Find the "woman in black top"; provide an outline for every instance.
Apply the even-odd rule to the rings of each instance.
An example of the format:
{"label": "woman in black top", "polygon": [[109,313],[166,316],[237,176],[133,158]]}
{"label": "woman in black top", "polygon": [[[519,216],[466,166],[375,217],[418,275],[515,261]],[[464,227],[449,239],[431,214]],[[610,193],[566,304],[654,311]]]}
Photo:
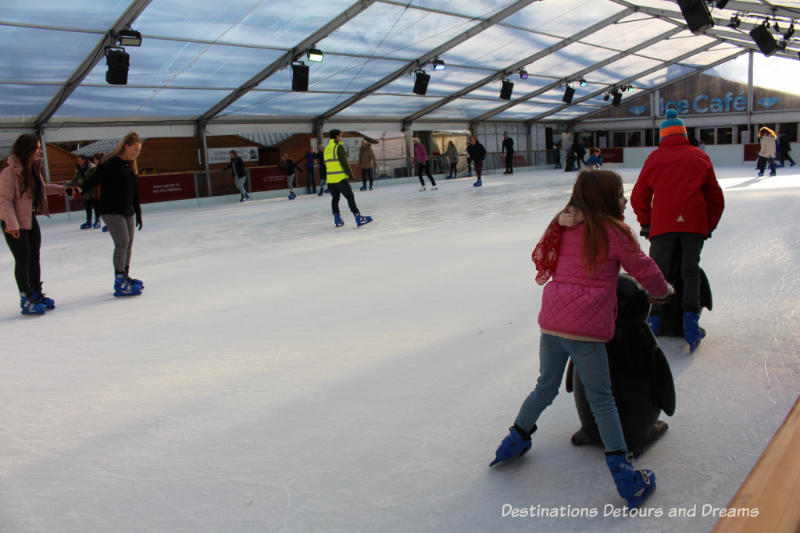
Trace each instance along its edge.
{"label": "woman in black top", "polygon": [[115,271],[114,296],[130,296],[140,294],[143,288],[142,281],[128,277],[134,233],[134,218],[136,227],[141,231],[142,225],[142,218],[138,192],[138,184],[136,159],[141,149],[142,141],[137,133],[131,132],[122,139],[97,168],[91,179],[87,180],[78,191],[100,185],[99,211],[108,228],[115,245],[113,261]]}

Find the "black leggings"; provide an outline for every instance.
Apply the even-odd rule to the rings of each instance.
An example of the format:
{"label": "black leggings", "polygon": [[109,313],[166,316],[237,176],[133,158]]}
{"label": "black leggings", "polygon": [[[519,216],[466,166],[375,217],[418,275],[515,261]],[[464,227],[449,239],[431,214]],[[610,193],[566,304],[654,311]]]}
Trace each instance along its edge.
{"label": "black leggings", "polygon": [[420,162],[417,164],[418,170],[418,177],[422,186],[424,186],[425,182],[423,178],[423,170],[426,173],[432,185],[436,185],[435,181],[431,174],[430,169],[430,165],[429,160],[425,162]]}
{"label": "black leggings", "polygon": [[450,175],[455,176],[457,173],[456,166],[457,168],[457,162],[455,162],[450,164]]}
{"label": "black leggings", "polygon": [[513,173],[513,163],[514,151],[507,151],[506,156],[506,172],[511,173]]}
{"label": "black leggings", "polygon": [[36,217],[32,215],[32,226],[31,230],[20,229],[20,238],[14,239],[10,234],[5,232],[6,226],[5,222],[0,223],[7,243],[15,260],[15,277],[19,291],[25,293],[30,297],[34,291],[41,291],[41,277],[40,260],[41,232]]}
{"label": "black leggings", "polygon": [[354,194],[348,181],[343,179],[343,181],[334,183],[328,183],[328,187],[332,195],[332,210],[333,214],[339,214],[339,204],[340,196],[344,196],[352,213],[356,215],[360,213],[355,202]]}

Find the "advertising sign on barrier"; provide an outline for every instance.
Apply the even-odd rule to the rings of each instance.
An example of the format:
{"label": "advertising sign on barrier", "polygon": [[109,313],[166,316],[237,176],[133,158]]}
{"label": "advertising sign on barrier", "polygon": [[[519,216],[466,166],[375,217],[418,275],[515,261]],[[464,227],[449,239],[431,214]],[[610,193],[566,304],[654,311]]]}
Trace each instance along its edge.
{"label": "advertising sign on barrier", "polygon": [[139,176],[139,189],[140,203],[149,203],[190,199],[197,198],[194,177],[194,173],[178,173],[174,174],[145,176]]}
{"label": "advertising sign on barrier", "polygon": [[235,150],[240,158],[245,162],[259,161],[259,156],[258,147],[254,146],[248,147],[238,147],[216,148],[211,148],[207,149],[207,159],[209,164],[230,163],[230,151]]}
{"label": "advertising sign on barrier", "polygon": [[272,190],[287,189],[286,174],[276,166],[268,166],[266,167],[250,168],[250,176],[252,191],[256,192]]}

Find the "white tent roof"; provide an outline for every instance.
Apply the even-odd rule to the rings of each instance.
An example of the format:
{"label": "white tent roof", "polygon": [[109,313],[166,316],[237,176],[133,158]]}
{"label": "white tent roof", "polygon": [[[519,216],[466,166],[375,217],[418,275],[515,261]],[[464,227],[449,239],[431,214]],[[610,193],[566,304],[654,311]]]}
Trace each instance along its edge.
{"label": "white tent roof", "polygon": [[[240,0],[197,2],[193,0],[35,0],[9,0],[0,14],[0,130],[41,128],[77,139],[87,127],[150,125],[189,131],[233,125],[238,133],[250,125],[275,124],[275,131],[286,131],[289,123],[299,131],[310,131],[318,121],[378,125],[368,129],[397,129],[398,123],[423,122],[458,125],[491,119],[505,121],[574,120],[607,104],[602,96],[610,87],[631,83],[637,91],[651,89],[691,72],[700,71],[757,48],[747,32],[768,17],[784,31],[800,12],[800,2],[728,1],[724,9],[711,7],[716,26],[700,36],[690,33],[676,2],[661,0],[357,0],[310,0],[303,2]],[[142,47],[126,47],[131,59],[126,86],[106,84],[105,48],[117,44],[117,33],[127,25],[143,34]],[[325,52],[324,62],[311,64],[308,92],[291,92],[291,63],[313,46]],[[425,97],[413,94],[414,71],[423,67],[431,76]],[[510,102],[498,98],[503,76],[516,83]],[[561,101],[566,81],[575,81],[576,94],[571,106]],[[792,39],[777,55],[796,59],[800,44]],[[448,67],[434,72],[429,61],[440,57]],[[738,29],[726,27],[737,12],[743,22]],[[523,80],[516,73],[525,68],[530,76]],[[576,86],[581,77],[587,85]]]}

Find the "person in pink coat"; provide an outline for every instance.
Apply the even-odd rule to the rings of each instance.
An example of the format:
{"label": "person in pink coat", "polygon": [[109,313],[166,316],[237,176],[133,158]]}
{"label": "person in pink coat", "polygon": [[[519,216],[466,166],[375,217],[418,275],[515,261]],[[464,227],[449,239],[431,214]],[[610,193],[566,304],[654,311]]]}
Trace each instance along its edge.
{"label": "person in pink coat", "polygon": [[421,185],[419,192],[425,191],[425,182],[423,178],[423,171],[425,171],[431,183],[431,190],[437,190],[438,188],[430,170],[430,164],[427,152],[424,146],[417,137],[413,137],[414,157],[414,162],[417,167],[418,175]]}
{"label": "person in pink coat", "polygon": [[582,381],[606,451],[606,461],[621,496],[626,499],[630,508],[638,507],[655,488],[655,475],[649,470],[634,470],[627,458],[627,448],[612,391],[605,343],[614,337],[617,306],[616,291],[620,265],[637,280],[654,299],[664,299],[672,292],[656,263],[643,252],[630,228],[623,222],[626,203],[621,176],[613,171],[585,170],[578,175],[568,206],[554,218],[534,250],[532,257],[537,269],[536,283],[545,284],[538,321],[541,331],[539,350],[540,374],[535,388],[524,401],[513,425],[497,450],[495,459],[490,466],[522,455],[531,448],[531,435],[537,428],[536,422],[543,411],[556,397],[568,360],[572,359]]}
{"label": "person in pink coat", "polygon": [[17,138],[7,159],[8,166],[0,172],[0,221],[5,239],[15,260],[15,277],[21,299],[21,314],[44,314],[46,310],[55,308],[55,302],[44,294],[42,288],[40,260],[41,234],[35,214],[41,213],[49,216],[47,194],[64,194],[64,186],[57,184],[45,183],[41,175],[42,155],[41,143],[35,134],[24,134]]}

